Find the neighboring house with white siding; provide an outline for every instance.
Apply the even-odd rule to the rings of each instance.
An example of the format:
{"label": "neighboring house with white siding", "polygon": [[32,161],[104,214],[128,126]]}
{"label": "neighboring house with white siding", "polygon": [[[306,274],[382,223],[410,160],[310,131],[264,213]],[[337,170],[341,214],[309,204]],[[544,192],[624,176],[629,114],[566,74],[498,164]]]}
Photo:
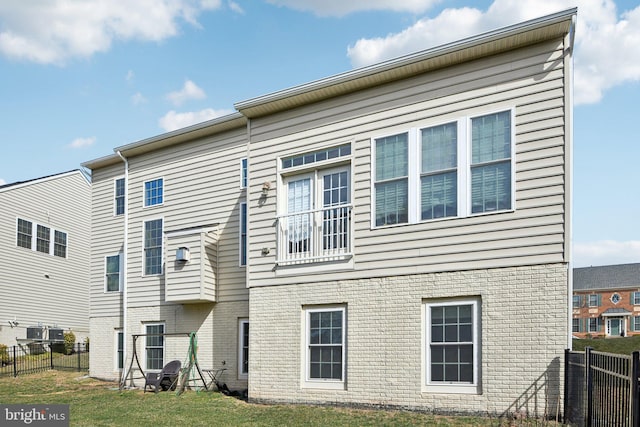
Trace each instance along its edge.
{"label": "neighboring house with white siding", "polygon": [[[443,412],[506,413],[525,410],[536,416],[555,409],[562,392],[562,355],[569,342],[572,132],[572,52],[576,10],[572,9],[236,104],[239,113],[115,149],[117,154],[85,164],[93,171],[92,333],[104,348],[92,354],[92,376],[116,375],[117,335],[123,326],[132,333],[198,331],[200,364],[208,368],[228,367],[224,381],[240,387],[247,383],[250,401],[367,405],[410,408]],[[122,253],[118,271],[123,273],[116,291],[107,290],[106,264]],[[161,351],[165,364],[172,346],[151,340],[139,347],[148,362]],[[123,215],[115,215],[119,182],[125,182]]]}
{"label": "neighboring house with white siding", "polygon": [[10,346],[27,343],[29,339],[38,340],[59,339],[64,332],[73,331],[78,342],[89,335],[88,287],[89,279],[90,203],[91,192],[90,182],[81,171],[77,170],[20,182],[11,183],[0,186],[0,256],[4,266],[0,270],[0,343]]}

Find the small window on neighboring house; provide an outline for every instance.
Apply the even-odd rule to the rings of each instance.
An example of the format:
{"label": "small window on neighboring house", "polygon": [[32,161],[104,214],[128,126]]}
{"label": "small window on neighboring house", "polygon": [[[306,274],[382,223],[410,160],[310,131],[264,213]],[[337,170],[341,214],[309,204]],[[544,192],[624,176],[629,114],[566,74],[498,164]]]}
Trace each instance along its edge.
{"label": "small window on neighboring house", "polygon": [[121,255],[116,255],[114,256],[107,256],[105,260],[105,273],[106,277],[105,290],[107,292],[116,292],[121,290],[121,267],[120,269]]}
{"label": "small window on neighboring house", "polygon": [[471,161],[471,193],[472,213],[486,212],[511,209],[511,111],[505,111],[471,119],[472,134]]}
{"label": "small window on neighboring house", "polygon": [[345,323],[345,306],[306,309],[306,352],[305,359],[306,385],[310,387],[329,388],[343,388],[345,373],[345,340],[346,336]]}
{"label": "small window on neighboring house", "polygon": [[49,254],[50,252],[50,228],[42,225],[37,225],[37,232],[36,247],[37,251]]}
{"label": "small window on neighboring house", "polygon": [[600,295],[598,294],[590,294],[588,297],[589,307],[596,307],[600,306]]}
{"label": "small window on neighboring house", "polygon": [[32,238],[33,234],[32,227],[32,222],[21,219],[18,219],[17,226],[17,246],[29,249],[33,248],[32,247]]}
{"label": "small window on neighboring house", "polygon": [[67,233],[56,230],[54,232],[54,255],[59,257],[66,258],[67,252]]}
{"label": "small window on neighboring house", "polygon": [[572,321],[572,332],[576,333],[577,332],[581,332],[580,329],[580,323],[581,323],[579,318],[573,318]]}
{"label": "small window on neighboring house", "polygon": [[157,275],[162,274],[162,251],[163,229],[163,220],[161,219],[145,221],[144,226],[144,275]]}
{"label": "small window on neighboring house", "polygon": [[588,321],[588,332],[598,332],[599,328],[599,319],[597,318],[589,318]]}
{"label": "small window on neighboring house", "polygon": [[640,332],[640,316],[635,316],[633,319],[632,328],[633,326],[633,331],[638,332]]}
{"label": "small window on neighboring house", "polygon": [[446,302],[430,302],[425,304],[426,346],[426,385],[428,391],[477,393],[479,385],[480,354],[479,347],[479,336],[480,332],[479,321],[479,301],[475,299],[467,300],[454,300]]}
{"label": "small window on neighboring house", "polygon": [[636,305],[640,305],[640,292],[633,292],[632,295],[632,304]]}
{"label": "small window on neighboring house", "polygon": [[240,203],[240,266],[245,266],[247,259],[247,204],[243,202],[244,203]]}
{"label": "small window on neighboring house", "polygon": [[114,185],[114,194],[115,192],[114,201],[114,211],[116,216],[124,214],[125,206],[125,178],[120,178],[115,180]]}
{"label": "small window on neighboring house", "polygon": [[145,353],[146,369],[151,370],[161,370],[164,365],[164,335],[164,324],[147,324],[146,327]]}
{"label": "small window on neighboring house", "polygon": [[118,370],[122,370],[124,366],[124,335],[122,331],[116,331],[116,338],[117,368]]}
{"label": "small window on neighboring house", "polygon": [[375,225],[380,226],[403,223],[407,223],[409,207],[408,180],[409,171],[408,166],[408,133],[401,134],[375,139]]}
{"label": "small window on neighboring house", "polygon": [[581,299],[580,295],[573,295],[573,308],[580,308],[580,305]]}
{"label": "small window on neighboring house", "polygon": [[159,205],[163,203],[163,178],[153,180],[144,182],[144,207]]}
{"label": "small window on neighboring house", "polygon": [[242,160],[241,158],[241,165],[240,184],[240,188],[246,188],[248,183],[248,162],[247,158],[243,158]]}
{"label": "small window on neighboring house", "polygon": [[248,374],[249,366],[249,319],[241,319],[239,322],[239,333],[238,340],[239,344],[238,355],[239,353],[238,362],[238,375],[242,378],[246,378]]}

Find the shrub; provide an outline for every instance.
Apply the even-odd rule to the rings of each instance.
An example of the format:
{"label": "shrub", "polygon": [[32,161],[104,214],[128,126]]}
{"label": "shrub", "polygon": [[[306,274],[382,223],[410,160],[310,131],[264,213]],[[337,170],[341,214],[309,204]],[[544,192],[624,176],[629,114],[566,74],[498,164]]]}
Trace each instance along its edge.
{"label": "shrub", "polygon": [[8,346],[3,344],[0,344],[0,365],[4,365],[9,363],[9,359]]}
{"label": "shrub", "polygon": [[73,354],[76,340],[75,334],[71,331],[64,333],[64,344],[65,354],[69,355]]}

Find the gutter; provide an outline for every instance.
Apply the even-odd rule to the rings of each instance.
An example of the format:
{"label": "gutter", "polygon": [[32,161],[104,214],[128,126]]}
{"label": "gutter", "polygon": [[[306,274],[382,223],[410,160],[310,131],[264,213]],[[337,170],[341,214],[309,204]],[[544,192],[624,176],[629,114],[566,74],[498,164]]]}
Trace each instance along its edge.
{"label": "gutter", "polygon": [[120,381],[120,386],[124,385],[129,372],[126,366],[127,356],[127,319],[128,321],[127,311],[128,301],[127,270],[128,260],[127,262],[128,234],[128,207],[129,199],[128,194],[129,176],[129,166],[128,159],[122,155],[120,151],[116,151],[116,154],[123,160],[125,167],[125,173],[124,178],[125,182],[124,191],[125,202],[124,207],[124,225],[123,248],[123,259],[122,263],[123,279],[123,315],[123,323],[122,327],[123,333],[123,360],[122,375]]}

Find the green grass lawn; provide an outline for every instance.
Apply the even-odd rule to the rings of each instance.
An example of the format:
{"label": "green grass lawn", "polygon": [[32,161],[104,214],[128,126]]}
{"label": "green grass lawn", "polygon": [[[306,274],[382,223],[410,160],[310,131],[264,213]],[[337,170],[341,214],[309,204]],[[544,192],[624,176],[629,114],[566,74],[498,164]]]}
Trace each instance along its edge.
{"label": "green grass lawn", "polygon": [[640,335],[635,336],[615,338],[602,338],[580,339],[573,339],[573,344],[572,346],[574,351],[583,351],[588,346],[593,348],[593,350],[612,353],[629,355],[634,351],[640,351]]}
{"label": "green grass lawn", "polygon": [[520,426],[555,426],[555,423],[531,420],[511,423],[507,420],[469,417],[448,417],[403,411],[368,410],[300,405],[262,405],[252,404],[214,392],[203,392],[187,391],[179,396],[174,392],[144,393],[140,390],[119,391],[116,383],[104,382],[89,378],[77,372],[49,371],[37,374],[0,378],[0,402],[4,404],[16,403],[25,404],[70,404],[70,426],[141,426],[145,425],[172,426],[320,426]]}

